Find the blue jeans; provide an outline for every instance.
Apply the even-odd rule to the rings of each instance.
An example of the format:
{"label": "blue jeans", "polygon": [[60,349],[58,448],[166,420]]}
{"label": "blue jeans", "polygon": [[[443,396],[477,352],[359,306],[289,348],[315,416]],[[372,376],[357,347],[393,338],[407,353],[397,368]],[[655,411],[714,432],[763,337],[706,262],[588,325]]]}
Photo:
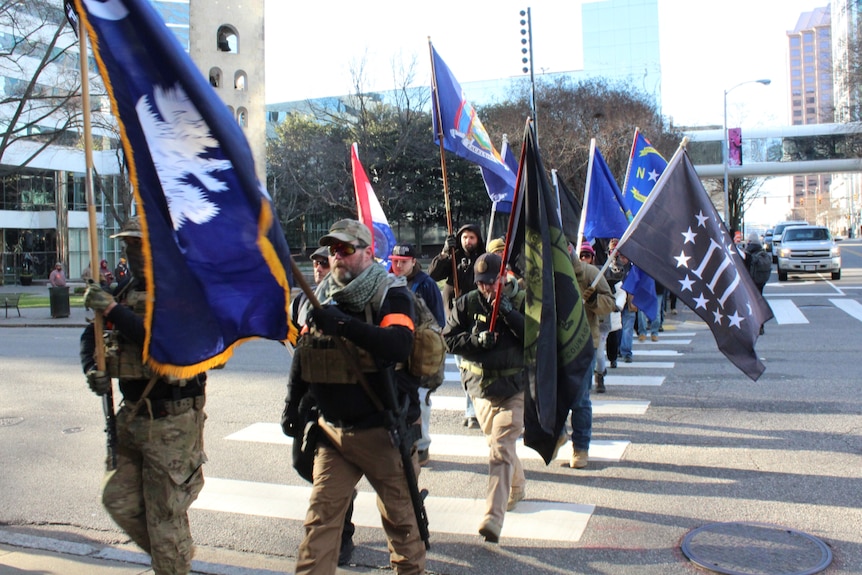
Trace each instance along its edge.
{"label": "blue jeans", "polygon": [[620,340],[620,354],[623,358],[632,356],[632,346],[634,329],[635,317],[636,312],[628,310],[627,307],[621,311],[622,326]]}
{"label": "blue jeans", "polygon": [[596,359],[594,354],[593,360],[590,365],[585,374],[581,384],[584,388],[584,392],[581,400],[571,408],[572,441],[574,449],[579,450],[588,450],[591,438],[592,418],[592,406],[589,393],[592,382]]}

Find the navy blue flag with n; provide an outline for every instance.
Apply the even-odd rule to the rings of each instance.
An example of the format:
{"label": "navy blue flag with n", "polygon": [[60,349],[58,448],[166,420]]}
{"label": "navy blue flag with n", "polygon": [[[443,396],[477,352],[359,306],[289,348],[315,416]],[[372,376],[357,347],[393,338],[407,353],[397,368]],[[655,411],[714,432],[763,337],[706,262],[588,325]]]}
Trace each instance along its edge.
{"label": "navy blue flag with n", "polygon": [[760,326],[774,315],[751,278],[743,261],[703,187],[692,163],[681,147],[668,164],[665,171],[618,245],[619,251],[674,294],[704,320],[711,330],[720,351],[752,380],[757,380],[765,369],[754,349]]}
{"label": "navy blue flag with n", "polygon": [[274,213],[271,198],[256,177],[251,150],[238,123],[147,0],[73,0],[82,28],[88,34],[119,125],[143,233],[148,294],[144,359],[158,373],[185,378],[226,362],[235,347],[250,337],[287,340],[289,327],[290,267],[288,247]]}

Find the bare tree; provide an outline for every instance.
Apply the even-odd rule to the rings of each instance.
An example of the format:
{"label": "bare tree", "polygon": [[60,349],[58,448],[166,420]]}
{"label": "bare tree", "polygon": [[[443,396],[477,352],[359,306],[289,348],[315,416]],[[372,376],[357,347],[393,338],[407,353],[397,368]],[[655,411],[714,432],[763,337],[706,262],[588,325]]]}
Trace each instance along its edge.
{"label": "bare tree", "polygon": [[75,36],[67,22],[60,3],[46,0],[0,0],[0,29],[2,41],[0,45],[0,76],[6,77],[0,93],[0,167],[9,152],[19,141],[33,143],[22,149],[14,163],[17,167],[26,165],[51,144],[77,144],[81,114],[80,76]]}

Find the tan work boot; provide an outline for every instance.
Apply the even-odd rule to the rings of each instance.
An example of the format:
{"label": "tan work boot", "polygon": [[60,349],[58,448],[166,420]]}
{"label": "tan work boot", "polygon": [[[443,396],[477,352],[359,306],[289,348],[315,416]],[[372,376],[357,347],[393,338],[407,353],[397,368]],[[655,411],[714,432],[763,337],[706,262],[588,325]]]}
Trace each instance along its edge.
{"label": "tan work boot", "polygon": [[588,463],[588,450],[583,450],[575,449],[569,463],[570,468],[581,469],[587,467]]}
{"label": "tan work boot", "polygon": [[507,511],[512,511],[517,505],[521,501],[525,498],[525,491],[522,487],[521,489],[513,489],[510,493],[507,504]]}
{"label": "tan work boot", "polygon": [[479,534],[483,536],[486,542],[493,543],[498,543],[502,527],[502,525],[490,518],[486,518],[479,527]]}

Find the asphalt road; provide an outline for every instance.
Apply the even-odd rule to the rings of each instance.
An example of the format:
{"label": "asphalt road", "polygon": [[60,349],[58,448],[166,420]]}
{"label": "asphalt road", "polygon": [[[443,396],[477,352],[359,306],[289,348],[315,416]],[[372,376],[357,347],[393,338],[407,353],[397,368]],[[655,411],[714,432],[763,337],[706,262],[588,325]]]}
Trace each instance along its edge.
{"label": "asphalt road", "polygon": [[[840,282],[812,275],[778,283],[775,274],[764,292],[777,314],[755,347],[768,368],[758,382],[751,382],[719,353],[707,327],[688,309],[668,318],[659,342],[637,343],[634,363],[609,372],[607,395],[597,396],[591,466],[584,470],[570,470],[562,458],[546,467],[539,459],[526,459],[527,500],[506,518],[500,546],[484,544],[476,531],[486,485],[486,454],[479,432],[461,427],[461,392],[453,379],[438,391],[432,421],[431,464],[421,473],[420,484],[427,489],[432,541],[428,570],[440,574],[560,573],[666,575],[699,573],[679,549],[683,538],[694,529],[719,522],[764,522],[807,533],[826,542],[834,556],[826,574],[862,573],[862,404],[858,366],[862,327],[862,242],[843,241],[844,272]],[[77,328],[0,328],[0,494],[0,529],[78,541],[120,544],[128,541],[103,511],[99,498],[104,442],[100,403],[86,388],[77,360]],[[289,354],[275,342],[251,342],[242,346],[225,370],[211,372],[208,397],[206,489],[191,515],[195,541],[206,550],[253,554],[261,568],[289,570],[302,533],[304,483],[291,468],[289,448],[273,429],[282,409]],[[365,512],[359,512],[353,573],[388,569],[385,540],[376,520],[369,485],[359,484]]]}

